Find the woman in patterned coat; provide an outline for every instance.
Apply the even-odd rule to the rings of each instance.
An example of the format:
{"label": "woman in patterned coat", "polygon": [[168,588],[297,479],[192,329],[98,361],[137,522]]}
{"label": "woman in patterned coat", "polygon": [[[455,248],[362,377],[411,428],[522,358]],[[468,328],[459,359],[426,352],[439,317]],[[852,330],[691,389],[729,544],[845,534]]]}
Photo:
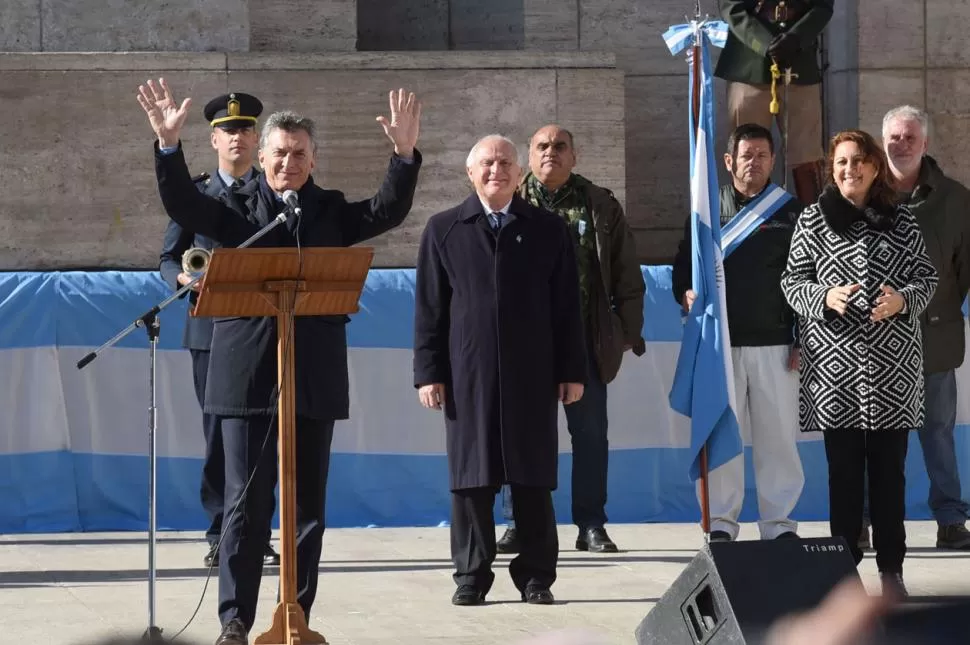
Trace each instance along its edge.
{"label": "woman in patterned coat", "polygon": [[868,133],[853,129],[833,136],[828,155],[828,184],[817,202],[803,211],[797,224],[780,286],[798,316],[801,350],[799,418],[802,431],[823,431],[829,471],[830,530],[833,536],[844,537],[858,565],[863,556],[857,545],[863,514],[864,479],[867,475],[877,564],[885,591],[906,596],[902,573],[905,551],[905,463],[909,430],[922,427],[924,414],[922,345],[919,318],[934,292],[938,277],[925,249],[923,238],[911,211],[898,203],[888,179],[885,153]]}

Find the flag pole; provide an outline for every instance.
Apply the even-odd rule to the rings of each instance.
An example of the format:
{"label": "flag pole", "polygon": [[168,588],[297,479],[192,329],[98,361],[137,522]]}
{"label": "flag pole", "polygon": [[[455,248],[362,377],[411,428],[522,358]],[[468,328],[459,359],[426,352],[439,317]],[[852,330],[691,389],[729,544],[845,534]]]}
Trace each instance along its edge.
{"label": "flag pole", "polygon": [[[693,136],[697,139],[701,113],[700,99],[701,95],[701,79],[702,73],[701,58],[702,52],[701,43],[702,33],[698,30],[693,41],[691,61],[693,81],[691,90],[692,94]],[[701,523],[705,537],[709,539],[710,531],[710,511],[707,440],[701,448],[699,463],[700,469],[700,481]],[[696,0],[695,5],[695,20],[698,25],[701,20],[700,1]]]}

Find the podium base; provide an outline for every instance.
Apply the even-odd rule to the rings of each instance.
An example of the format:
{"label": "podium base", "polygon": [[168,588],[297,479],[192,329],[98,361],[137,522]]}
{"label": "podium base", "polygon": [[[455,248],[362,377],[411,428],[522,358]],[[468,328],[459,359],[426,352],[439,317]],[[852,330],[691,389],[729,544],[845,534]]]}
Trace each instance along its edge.
{"label": "podium base", "polygon": [[302,609],[298,603],[281,603],[277,605],[271,626],[268,630],[253,640],[253,645],[327,645],[327,641],[323,635],[309,629]]}

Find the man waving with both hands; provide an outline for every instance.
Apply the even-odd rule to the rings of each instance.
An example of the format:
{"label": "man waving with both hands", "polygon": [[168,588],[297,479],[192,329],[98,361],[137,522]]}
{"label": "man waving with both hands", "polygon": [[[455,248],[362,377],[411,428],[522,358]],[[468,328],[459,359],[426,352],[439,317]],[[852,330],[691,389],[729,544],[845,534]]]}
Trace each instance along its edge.
{"label": "man waving with both hands", "polygon": [[[390,91],[391,119],[376,117],[395,149],[379,191],[368,200],[348,202],[340,191],[318,187],[310,174],[316,163],[315,125],[311,119],[287,111],[271,114],[262,129],[258,157],[264,173],[221,200],[203,194],[194,186],[183,156],[180,134],[192,99],[177,102],[164,78],[139,87],[138,102],[144,109],[158,140],[154,152],[159,193],[167,214],[182,227],[220,242],[224,247],[236,247],[266,225],[284,208],[281,196],[287,190],[297,191],[303,215],[278,226],[253,244],[262,247],[344,247],[368,240],[399,225],[410,211],[422,158],[416,148],[421,108],[413,93]],[[215,645],[247,645],[257,608],[265,533],[271,525],[277,476],[276,406],[277,372],[276,322],[274,318],[215,318],[204,411],[221,418],[226,467],[225,515],[219,563],[219,614],[222,630]],[[295,343],[300,349],[300,360],[296,362],[296,502],[297,600],[308,620],[315,597],[325,521],[325,498],[334,421],[349,417],[349,381],[347,365],[346,316],[301,316],[295,320]]]}

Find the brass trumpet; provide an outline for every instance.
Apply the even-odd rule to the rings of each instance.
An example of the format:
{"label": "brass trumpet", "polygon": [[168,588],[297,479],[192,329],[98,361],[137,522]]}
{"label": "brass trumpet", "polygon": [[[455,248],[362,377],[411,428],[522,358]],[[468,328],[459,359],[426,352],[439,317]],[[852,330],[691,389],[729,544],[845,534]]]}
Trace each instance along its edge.
{"label": "brass trumpet", "polygon": [[211,258],[211,251],[200,247],[192,247],[185,251],[182,257],[182,271],[193,278],[199,277],[205,273]]}

